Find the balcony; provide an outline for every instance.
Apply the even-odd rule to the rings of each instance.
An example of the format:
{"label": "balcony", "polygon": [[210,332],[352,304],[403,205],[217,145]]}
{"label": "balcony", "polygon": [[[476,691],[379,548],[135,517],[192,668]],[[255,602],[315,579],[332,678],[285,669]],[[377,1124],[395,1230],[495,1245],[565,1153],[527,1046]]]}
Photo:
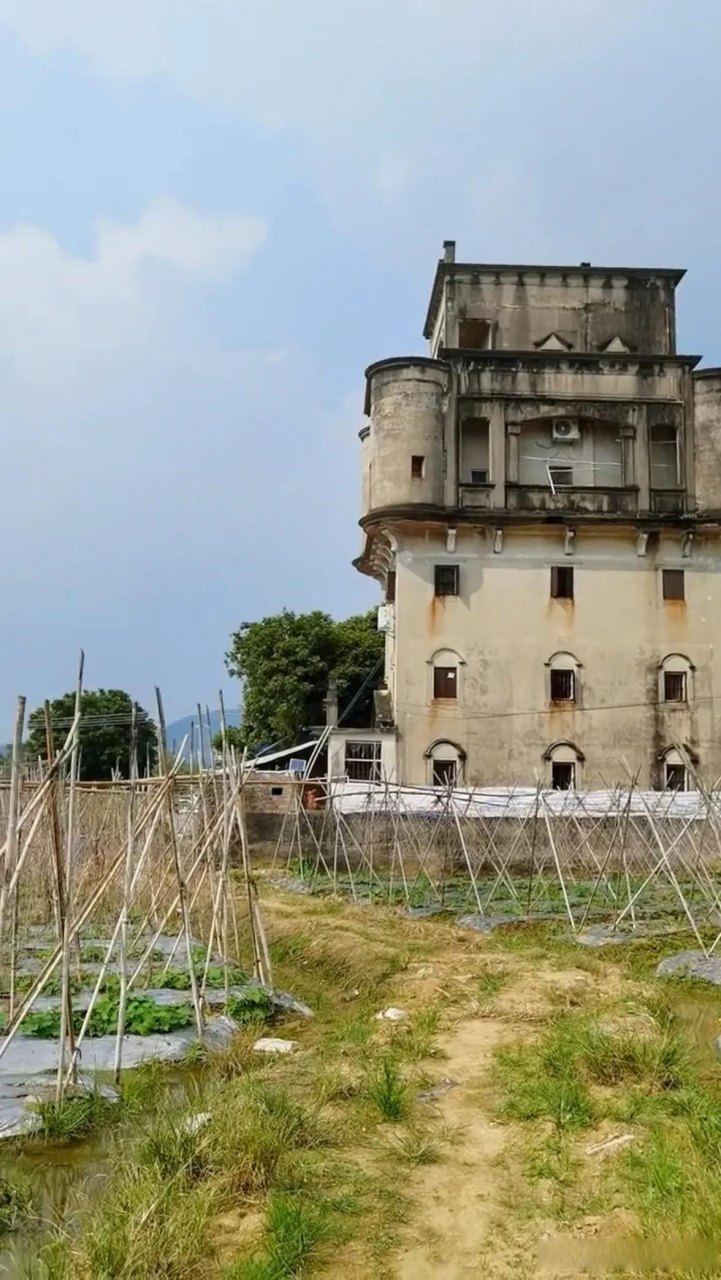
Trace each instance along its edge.
{"label": "balcony", "polygon": [[572,513],[594,515],[636,515],[638,511],[638,488],[634,486],[621,487],[579,486],[557,487],[555,492],[548,486],[523,485],[509,484],[506,488],[506,508],[512,511]]}
{"label": "balcony", "polygon": [[490,510],[493,490],[493,484],[477,484],[473,485],[459,485],[459,505],[460,509],[477,510]]}

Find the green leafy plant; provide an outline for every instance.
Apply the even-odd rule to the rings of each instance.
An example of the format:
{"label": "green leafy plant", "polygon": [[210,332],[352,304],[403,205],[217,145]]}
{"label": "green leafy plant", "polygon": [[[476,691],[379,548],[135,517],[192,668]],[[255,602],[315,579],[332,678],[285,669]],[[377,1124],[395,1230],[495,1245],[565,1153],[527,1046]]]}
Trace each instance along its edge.
{"label": "green leafy plant", "polygon": [[262,988],[248,987],[241,996],[232,996],[228,1003],[228,1014],[239,1026],[266,1020],[272,1012],[273,1006],[269,993]]}

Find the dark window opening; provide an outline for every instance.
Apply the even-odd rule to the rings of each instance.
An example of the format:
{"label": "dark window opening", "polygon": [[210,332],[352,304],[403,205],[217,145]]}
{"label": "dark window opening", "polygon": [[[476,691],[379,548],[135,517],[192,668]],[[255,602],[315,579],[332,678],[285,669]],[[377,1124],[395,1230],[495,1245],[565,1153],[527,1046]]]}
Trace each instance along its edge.
{"label": "dark window opening", "polygon": [[664,702],[686,702],[686,676],[685,672],[676,672],[664,671]]}
{"label": "dark window opening", "polygon": [[461,484],[479,485],[488,483],[490,465],[489,442],[489,421],[484,418],[463,418],[461,422],[460,441],[459,475]]}
{"label": "dark window opening", "polygon": [[552,789],[557,790],[570,790],[575,788],[575,764],[572,762],[558,761],[552,761],[551,766],[551,779]]}
{"label": "dark window opening", "polygon": [[684,570],[676,569],[665,569],[662,571],[663,591],[663,598],[666,600],[685,600],[685,574]]}
{"label": "dark window opening", "polygon": [[654,424],[650,431],[650,455],[651,487],[661,489],[677,488],[680,483],[680,464],[677,428],[672,424]]}
{"label": "dark window opening", "polygon": [[435,596],[458,596],[459,592],[459,566],[456,564],[437,564],[435,567]]}
{"label": "dark window opening", "polygon": [[686,769],[683,764],[675,763],[667,763],[665,766],[665,785],[667,790],[685,791],[687,788],[686,781]]}
{"label": "dark window opening", "polygon": [[396,570],[389,570],[386,579],[386,590],[385,597],[386,603],[395,603],[396,591]]}
{"label": "dark window opening", "polygon": [[415,479],[424,479],[425,463],[425,456],[413,455],[411,458],[411,476]]}
{"label": "dark window opening", "polygon": [[457,762],[454,760],[445,760],[440,759],[433,760],[432,779],[433,786],[454,787],[456,783],[457,773]]}
{"label": "dark window opening", "polygon": [[433,673],[433,695],[434,699],[457,699],[457,667],[435,666]]}
{"label": "dark window opening", "polygon": [[571,669],[551,669],[550,676],[550,693],[552,702],[573,702],[575,698],[575,672]]}
{"label": "dark window opening", "polygon": [[347,778],[354,781],[379,781],[381,777],[381,741],[347,741],[345,747],[345,770]]}
{"label": "dark window opening", "polygon": [[573,600],[574,596],[574,572],[573,568],[565,566],[551,566],[551,597],[555,599],[566,599]]}
{"label": "dark window opening", "polygon": [[569,466],[549,466],[549,473],[553,489],[573,487],[573,468]]}
{"label": "dark window opening", "polygon": [[459,321],[459,336],[458,340],[460,348],[480,350],[490,348],[491,326],[489,321],[478,319],[465,319]]}
{"label": "dark window opening", "polygon": [[283,792],[283,787],[271,787],[271,796],[282,796]]}

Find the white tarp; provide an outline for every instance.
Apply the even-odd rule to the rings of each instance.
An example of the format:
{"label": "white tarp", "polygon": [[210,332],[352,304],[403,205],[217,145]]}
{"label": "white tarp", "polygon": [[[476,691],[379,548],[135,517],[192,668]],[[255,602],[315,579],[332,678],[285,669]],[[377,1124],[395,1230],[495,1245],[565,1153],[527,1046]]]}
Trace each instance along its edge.
{"label": "white tarp", "polygon": [[333,780],[330,785],[333,806],[344,815],[388,812],[422,816],[439,816],[447,811],[468,818],[531,818],[535,812],[580,818],[618,817],[626,813],[641,816],[651,813],[654,818],[670,818],[700,820],[706,817],[708,803],[712,806],[715,815],[721,819],[721,791],[710,795],[696,791],[646,791],[623,789],[576,792],[552,790],[538,792],[536,788],[493,788],[455,789],[451,793],[441,788],[401,787],[391,784]]}

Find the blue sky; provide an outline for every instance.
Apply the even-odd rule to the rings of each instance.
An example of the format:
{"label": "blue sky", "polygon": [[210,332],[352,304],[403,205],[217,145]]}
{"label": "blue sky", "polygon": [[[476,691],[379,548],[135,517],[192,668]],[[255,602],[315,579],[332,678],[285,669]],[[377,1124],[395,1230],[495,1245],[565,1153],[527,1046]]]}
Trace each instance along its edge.
{"label": "blue sky", "polygon": [[216,699],[219,686],[237,700],[222,663],[230,631],[240,622],[286,607],[346,614],[375,602],[374,586],[350,567],[358,548],[358,441],[365,365],[378,357],[424,350],[420,329],[442,239],[456,237],[463,260],[596,262],[689,267],[679,295],[680,347],[721,364],[717,301],[721,285],[719,9],[711,0],[692,0],[681,8],[665,0],[509,0],[505,7],[482,0],[310,0],[259,6],[237,0],[0,0],[0,374],[3,456],[1,595],[4,615],[0,692],[0,741],[7,738],[18,692],[33,705],[72,686],[78,649],[85,647],[87,684],[124,687],[149,706],[154,682],[162,686],[169,720]]}

